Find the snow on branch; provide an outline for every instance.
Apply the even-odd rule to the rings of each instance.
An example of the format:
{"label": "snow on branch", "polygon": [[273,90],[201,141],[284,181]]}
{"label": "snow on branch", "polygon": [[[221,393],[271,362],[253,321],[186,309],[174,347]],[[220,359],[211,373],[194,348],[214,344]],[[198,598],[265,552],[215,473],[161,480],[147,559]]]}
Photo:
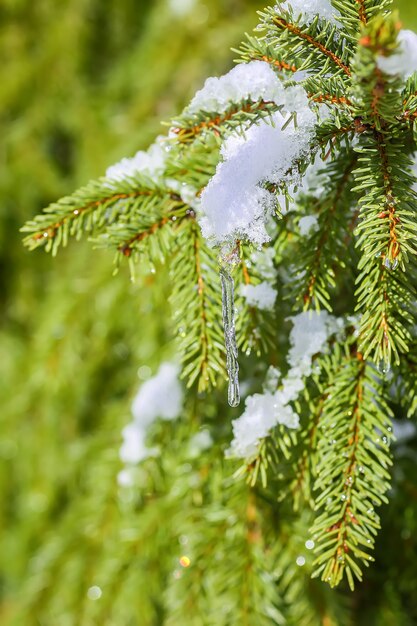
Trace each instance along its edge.
{"label": "snow on branch", "polygon": [[[120,449],[120,457],[123,463],[134,465],[146,458],[151,452],[146,445],[146,433],[151,424],[158,418],[169,420],[177,419],[183,410],[184,393],[179,380],[180,368],[176,363],[164,362],[160,367],[156,375],[148,380],[142,385],[134,399],[132,405],[133,421],[123,429],[123,443]],[[122,480],[126,475],[122,474]]]}
{"label": "snow on branch", "polygon": [[221,149],[222,160],[217,167],[216,173],[202,194],[201,205],[203,216],[200,222],[204,236],[216,244],[235,239],[244,238],[258,245],[270,240],[265,226],[274,210],[274,197],[266,188],[265,183],[279,184],[291,180],[291,172],[297,159],[308,156],[314,129],[315,115],[310,109],[304,90],[300,87],[291,87],[286,95],[292,99],[288,103],[292,110],[297,110],[297,126],[288,123],[291,115],[284,115],[279,112],[275,113],[270,121],[263,120],[246,131],[245,135],[234,134],[227,138]]}
{"label": "snow on branch", "polygon": [[317,17],[328,20],[338,26],[337,17],[341,15],[338,10],[334,8],[329,0],[278,0],[277,12],[279,12],[281,6],[291,11],[295,17],[300,17],[306,23],[311,22]]}
{"label": "snow on branch", "polygon": [[291,429],[297,429],[299,425],[299,416],[292,405],[304,388],[305,384],[304,378],[312,374],[313,360],[314,356],[327,350],[327,345],[330,337],[338,333],[343,326],[343,321],[332,316],[325,312],[305,312],[291,318],[293,328],[290,334],[290,341],[291,345],[288,355],[288,363],[290,367],[278,390],[274,392],[268,390],[263,394],[256,394],[247,398],[245,410],[241,417],[233,421],[233,432],[234,436],[227,456],[248,459],[256,455],[260,443],[276,425],[281,424]]}

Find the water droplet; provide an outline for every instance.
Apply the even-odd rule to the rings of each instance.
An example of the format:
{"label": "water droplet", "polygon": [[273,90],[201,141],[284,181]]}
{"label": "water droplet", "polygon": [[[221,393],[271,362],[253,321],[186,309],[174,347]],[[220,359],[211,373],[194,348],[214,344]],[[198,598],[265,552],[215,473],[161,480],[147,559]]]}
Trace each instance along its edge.
{"label": "water droplet", "polygon": [[296,564],[300,567],[304,566],[306,562],[306,559],[302,556],[298,556],[296,560]]}
{"label": "water droplet", "polygon": [[146,381],[147,380],[152,376],[152,371],[150,367],[145,365],[143,365],[138,368],[137,374],[140,380]]}
{"label": "water droplet", "polygon": [[385,375],[389,373],[391,368],[390,363],[383,359],[381,359],[378,364],[378,370],[381,374]]}
{"label": "water droplet", "polygon": [[93,586],[88,589],[87,594],[88,598],[92,600],[97,600],[101,598],[102,594],[102,589],[98,586]]}
{"label": "water droplet", "polygon": [[309,550],[315,549],[314,548],[315,546],[315,542],[312,540],[307,540],[305,543],[305,547]]}
{"label": "water droplet", "polygon": [[346,501],[346,496],[347,495],[343,494],[340,496],[340,500],[342,501]]}

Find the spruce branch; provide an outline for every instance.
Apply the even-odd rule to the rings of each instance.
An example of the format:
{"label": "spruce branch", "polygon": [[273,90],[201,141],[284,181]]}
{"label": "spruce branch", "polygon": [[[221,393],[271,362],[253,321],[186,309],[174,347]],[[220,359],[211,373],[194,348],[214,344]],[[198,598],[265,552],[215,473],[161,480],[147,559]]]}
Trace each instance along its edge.
{"label": "spruce branch", "polygon": [[[303,240],[297,263],[296,279],[292,291],[292,297],[297,305],[301,304],[306,310],[313,306],[318,310],[322,308],[332,310],[330,291],[336,289],[336,273],[345,267],[345,252],[351,229],[351,224],[355,216],[350,216],[349,208],[352,207],[355,197],[350,190],[352,173],[357,163],[357,156],[351,153],[341,152],[338,158],[328,164],[321,174],[326,175],[326,187],[332,190],[330,194],[320,190],[319,194],[305,197],[300,203],[310,212],[312,208],[318,219],[318,228],[307,236],[307,241]],[[320,171],[317,178],[320,180]]]}
{"label": "spruce branch", "polygon": [[338,19],[342,26],[346,37],[353,43],[356,44],[360,32],[363,27],[368,25],[371,20],[379,15],[388,15],[393,0],[332,0],[332,4],[340,13],[341,17]]}
{"label": "spruce branch", "polygon": [[[248,355],[253,352],[259,356],[262,353],[266,353],[274,346],[276,318],[275,314],[273,310],[264,310],[247,303],[246,299],[240,293],[241,287],[250,285],[255,286],[261,283],[262,279],[257,270],[256,264],[250,261],[249,254],[249,247],[238,241],[238,245],[241,260],[236,277],[236,306],[238,313],[236,323],[236,329],[238,345],[241,350]],[[262,328],[262,333],[258,330]]]}
{"label": "spruce branch", "polygon": [[[260,483],[265,490],[270,482],[276,481],[279,476],[282,483],[288,472],[290,463],[297,438],[294,432],[289,432],[283,425],[278,425],[267,437],[260,442],[256,454],[244,461],[234,473],[234,478],[240,479],[244,479],[249,486],[254,487]],[[280,499],[284,499],[286,491],[282,490],[280,494]]]}
{"label": "spruce branch", "polygon": [[417,115],[417,77],[413,74],[407,81],[406,85],[402,93],[402,115],[404,119],[408,122],[412,131],[414,127]]}
{"label": "spruce branch", "polygon": [[[182,511],[175,517],[175,523],[182,535],[189,538],[188,550],[192,558],[191,566],[180,577],[171,577],[164,595],[166,601],[171,610],[166,622],[173,626],[179,623],[194,626],[202,622],[213,625],[226,626],[236,620],[248,626],[266,626],[286,623],[282,611],[282,603],[273,572],[278,557],[278,548],[271,543],[267,525],[267,510],[252,491],[242,482],[228,484],[221,481],[208,496],[202,507],[188,508],[186,516]],[[263,576],[266,562],[271,575]],[[216,469],[211,468],[209,475],[217,474]],[[224,541],[219,542],[219,537],[223,537]],[[206,592],[201,593],[202,586]]]}
{"label": "spruce branch", "polygon": [[312,102],[320,104],[335,105],[343,111],[348,111],[352,108],[352,103],[346,94],[346,86],[344,80],[340,77],[336,76],[334,77],[318,78],[315,76],[310,76],[303,80],[303,84],[309,98]]}
{"label": "spruce branch", "polygon": [[311,71],[318,75],[324,75],[329,72],[335,75],[350,77],[351,71],[348,64],[351,51],[349,44],[337,31],[336,27],[328,22],[317,18],[310,24],[297,23],[291,13],[281,8],[279,16],[273,7],[260,13],[261,21],[258,30],[267,32],[269,45],[286,52],[286,62],[290,64],[299,65],[299,59],[306,55],[299,69]]}
{"label": "spruce branch", "polygon": [[261,100],[260,102],[245,101],[231,105],[227,111],[223,113],[201,111],[197,114],[184,114],[180,117],[173,120],[172,132],[176,134],[180,144],[186,144],[194,140],[199,135],[204,135],[209,132],[213,133],[218,137],[222,137],[231,132],[242,132],[248,124],[253,124],[279,110],[275,103]]}
{"label": "spruce branch", "polygon": [[398,383],[395,390],[394,399],[397,405],[401,410],[399,417],[402,417],[404,413],[408,419],[415,419],[417,416],[417,361],[416,342],[414,338],[409,351],[402,359],[399,366],[397,375]]}
{"label": "spruce branch", "polygon": [[360,266],[361,272],[358,276],[356,296],[358,301],[357,309],[363,311],[359,342],[366,359],[371,355],[374,360],[383,370],[389,369],[389,364],[394,360],[397,365],[400,361],[400,354],[408,352],[409,348],[410,335],[409,328],[413,322],[414,317],[412,305],[412,298],[414,291],[407,278],[400,271],[394,273],[378,260],[361,261]]}
{"label": "spruce branch", "polygon": [[220,297],[218,287],[217,257],[212,250],[207,247],[195,220],[190,220],[176,231],[176,251],[170,264],[170,272],[172,279],[172,292],[170,300],[178,335],[178,349],[184,364],[183,375],[190,386],[197,381],[198,391],[204,391],[211,386],[215,386],[219,377],[224,377],[224,342],[221,324],[218,317]]}
{"label": "spruce branch", "polygon": [[130,258],[134,261],[138,261],[142,252],[149,252],[151,257],[162,262],[169,257],[175,244],[175,232],[182,224],[184,220],[195,219],[195,213],[177,196],[168,196],[164,198],[153,198],[139,207],[132,215],[128,216],[123,215],[118,222],[108,226],[107,231],[94,239],[100,247],[115,248],[117,252],[116,262],[123,257]]}
{"label": "spruce branch", "polygon": [[323,391],[318,402],[316,397],[310,398],[306,391],[309,413],[309,422],[308,426],[303,428],[301,435],[301,442],[302,450],[295,467],[295,477],[290,486],[290,490],[293,500],[295,511],[300,511],[304,503],[308,503],[311,508],[313,508],[313,481],[316,474],[316,467],[317,457],[316,453],[318,432],[321,417],[323,413],[324,403],[328,394]]}
{"label": "spruce branch", "polygon": [[234,51],[239,54],[239,61],[248,62],[256,60],[263,61],[267,63],[283,74],[286,77],[290,78],[292,74],[296,72],[299,67],[293,63],[289,63],[283,58],[279,58],[283,51],[271,45],[264,39],[255,37],[250,35],[246,35],[246,41],[242,42],[240,48]]}
{"label": "spruce branch", "polygon": [[84,233],[95,235],[106,230],[108,226],[141,210],[142,205],[144,211],[151,209],[159,202],[166,200],[174,203],[181,199],[177,194],[161,187],[150,179],[138,173],[135,177],[119,181],[104,178],[91,182],[72,194],[52,204],[42,213],[22,227],[22,232],[31,233],[25,237],[24,242],[31,250],[41,246],[45,247],[46,251],[55,255],[61,245],[66,246],[70,237],[81,238]]}
{"label": "spruce branch", "polygon": [[[303,413],[304,419],[297,443],[294,466],[294,475],[289,490],[292,498],[295,511],[301,511],[304,504],[308,504],[309,508],[314,509],[314,484],[318,475],[317,467],[318,459],[317,449],[321,436],[321,423],[326,407],[326,403],[333,390],[334,381],[344,369],[345,365],[344,357],[346,356],[344,343],[331,340],[329,346],[330,354],[323,354],[316,356],[317,370],[312,379],[312,384],[306,384],[304,392],[304,399],[307,409]],[[353,328],[346,328],[348,343],[352,342]]]}
{"label": "spruce branch", "polygon": [[417,230],[413,207],[414,200],[413,183],[409,158],[404,152],[408,130],[396,116],[401,106],[400,85],[398,77],[389,77],[378,68],[377,54],[391,54],[396,45],[397,27],[393,17],[389,19],[377,18],[363,31],[353,65],[355,81],[352,85],[352,95],[358,115],[365,127],[357,150],[359,154],[359,166],[354,173],[356,184],[354,191],[360,194],[360,218],[357,230],[357,244],[363,254],[358,268],[361,272],[357,280],[358,309],[363,312],[361,328],[360,349],[367,359],[371,354],[375,360],[389,363],[392,355],[397,363],[401,352],[406,352],[409,335],[406,325],[411,322],[410,303],[414,291],[407,274],[407,266],[416,253],[415,238]]}
{"label": "spruce branch", "polygon": [[392,437],[392,429],[389,423],[391,413],[384,399],[383,387],[374,370],[363,358],[361,354],[347,346],[343,367],[334,378],[333,384],[324,402],[320,425],[322,435],[318,444],[318,454],[315,505],[319,512],[311,530],[317,552],[315,576],[320,576],[332,586],[337,586],[345,574],[351,588],[354,589],[354,579],[362,580],[362,565],[368,566],[372,558],[368,551],[374,546],[375,536],[379,527],[379,518],[374,508],[387,501],[386,492],[389,487],[391,458],[389,452],[389,443]]}

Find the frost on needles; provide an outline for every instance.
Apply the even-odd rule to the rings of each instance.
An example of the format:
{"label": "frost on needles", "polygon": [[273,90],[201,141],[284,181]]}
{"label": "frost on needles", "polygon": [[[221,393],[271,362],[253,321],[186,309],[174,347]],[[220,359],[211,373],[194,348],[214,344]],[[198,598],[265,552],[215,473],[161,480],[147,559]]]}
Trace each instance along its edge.
{"label": "frost on needles", "polygon": [[[100,245],[115,250],[118,264],[127,258],[133,272],[155,272],[165,262],[169,272],[170,302],[187,392],[211,407],[206,415],[222,417],[217,435],[223,451],[241,465],[241,472],[252,485],[260,474],[265,484],[273,475],[274,500],[285,496],[314,518],[315,574],[334,587],[345,577],[351,587],[362,578],[362,568],[369,565],[379,521],[377,509],[387,498],[390,482],[392,415],[413,417],[417,411],[416,377],[417,207],[417,35],[402,30],[388,0],[286,0],[262,10],[258,27],[241,45],[237,67],[219,78],[209,78],[182,113],[172,121],[168,133],[147,150],[108,168],[107,175],[54,204],[24,227],[30,248],[43,246],[54,254],[71,238],[87,233]],[[158,415],[142,405],[137,418],[125,431],[121,454],[128,465],[147,456],[143,426]],[[222,332],[221,281],[228,305],[223,308],[233,406],[238,401],[237,374],[241,369],[246,406],[240,415],[229,414],[212,388],[224,384],[226,357]],[[386,384],[388,375],[395,377],[396,385]],[[222,281],[219,277],[219,254],[222,258]]]}

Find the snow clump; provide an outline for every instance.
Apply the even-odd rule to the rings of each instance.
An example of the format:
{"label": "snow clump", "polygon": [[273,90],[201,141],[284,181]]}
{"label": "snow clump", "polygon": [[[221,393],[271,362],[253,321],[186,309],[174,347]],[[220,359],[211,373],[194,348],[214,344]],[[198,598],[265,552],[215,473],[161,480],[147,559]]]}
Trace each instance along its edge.
{"label": "snow clump", "polygon": [[[158,418],[169,420],[176,419],[182,412],[184,396],[182,387],[179,380],[180,369],[177,364],[166,362],[160,366],[157,374],[142,385],[132,404],[133,421],[122,430],[123,441],[120,451],[120,457],[123,463],[130,464],[137,464],[148,456],[150,452],[145,443],[147,428]],[[119,476],[119,484],[123,483],[126,477],[125,473]]]}
{"label": "snow clump", "polygon": [[300,15],[306,23],[312,22],[317,17],[326,19],[334,24],[338,25],[336,18],[341,14],[332,5],[330,0],[285,0],[278,3],[276,9],[278,13],[281,5],[288,5],[292,10],[293,15],[298,18]]}
{"label": "snow clump", "polygon": [[256,454],[260,443],[268,434],[271,429],[280,424],[292,429],[299,428],[299,417],[290,403],[295,401],[304,387],[304,378],[312,373],[314,354],[326,352],[328,339],[343,328],[343,321],[332,316],[325,312],[304,312],[291,318],[293,328],[290,334],[290,341],[291,345],[288,356],[288,362],[290,368],[279,389],[272,393],[270,386],[264,394],[256,394],[247,398],[244,414],[233,422],[233,439],[226,456],[248,459]]}
{"label": "snow clump", "polygon": [[245,405],[245,410],[241,417],[233,421],[233,430],[234,438],[227,453],[229,457],[248,458],[256,454],[260,441],[266,437],[271,429],[278,424],[283,424],[289,428],[297,428],[299,424],[299,418],[293,409],[290,405],[280,406],[275,395],[267,392],[263,394],[257,394],[247,397]]}
{"label": "snow clump", "polygon": [[294,175],[292,171],[296,160],[308,154],[316,117],[308,105],[308,100],[303,88],[298,86],[289,88],[297,91],[291,110],[297,110],[297,127],[291,123],[286,126],[290,114],[285,115],[280,112],[273,114],[271,119],[261,121],[247,130],[245,135],[234,133],[225,140],[221,150],[222,159],[218,165],[215,174],[205,189],[201,197],[201,207],[202,215],[200,223],[204,237],[214,244],[220,245],[225,242],[235,239],[246,239],[259,246],[270,240],[266,227],[267,223],[274,211],[274,196],[262,183],[279,184],[285,177],[288,183]]}
{"label": "snow clump", "polygon": [[276,275],[276,269],[274,265],[275,252],[273,247],[265,247],[260,250],[256,250],[252,253],[250,258],[252,263],[255,267],[258,274],[262,279],[271,281],[275,279]]}
{"label": "snow clump", "polygon": [[124,158],[119,162],[109,167],[106,171],[106,178],[110,180],[121,181],[133,176],[139,172],[153,178],[158,178],[162,176],[164,172],[167,155],[167,150],[163,143],[167,139],[161,136],[149,147],[148,151],[139,151],[131,158]]}
{"label": "snow clump", "polygon": [[401,30],[398,36],[399,48],[395,53],[387,57],[380,55],[377,60],[378,67],[384,72],[391,75],[399,75],[406,79],[410,77],[413,73],[417,71],[417,34],[409,30]]}
{"label": "snow clump", "polygon": [[266,311],[272,311],[276,302],[277,292],[268,282],[264,281],[257,285],[241,285],[241,294],[245,299],[248,305]]}
{"label": "snow clump", "polygon": [[220,77],[211,77],[207,79],[202,89],[197,92],[189,105],[185,108],[185,113],[193,114],[203,111],[225,112],[234,102],[241,102],[242,100],[272,102],[281,106],[290,96],[294,97],[296,92],[292,90],[286,90],[283,84],[268,63],[261,61],[250,61],[252,62],[239,64],[226,74]]}
{"label": "snow clump", "polygon": [[299,229],[301,236],[305,236],[309,235],[312,230],[318,230],[318,217],[314,215],[304,216],[304,217],[300,218],[299,223]]}

